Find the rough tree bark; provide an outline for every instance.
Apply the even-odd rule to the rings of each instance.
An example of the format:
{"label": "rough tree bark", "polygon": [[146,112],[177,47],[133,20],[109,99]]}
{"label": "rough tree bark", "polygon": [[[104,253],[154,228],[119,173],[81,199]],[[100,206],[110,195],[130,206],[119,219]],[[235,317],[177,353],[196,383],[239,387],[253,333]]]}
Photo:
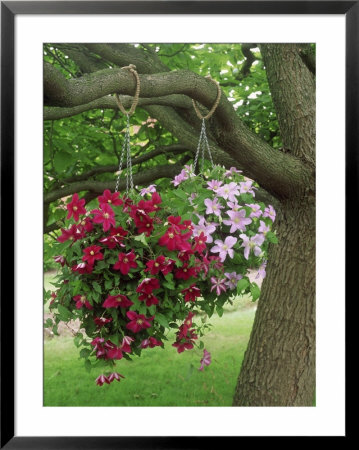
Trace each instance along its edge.
{"label": "rough tree bark", "polygon": [[[286,151],[275,150],[250,131],[238,118],[224,95],[210,124],[211,142],[215,161],[228,165],[236,165],[243,169],[244,174],[256,180],[276,202],[277,214],[275,225],[280,243],[270,249],[268,266],[248,347],[235,391],[233,405],[244,406],[287,406],[312,405],[315,386],[315,81],[313,73],[303,59],[301,46],[293,44],[261,45],[262,53]],[[198,121],[193,114],[188,97],[192,97],[207,107],[211,106],[217,94],[211,82],[188,71],[171,71],[151,52],[121,44],[87,44],[87,50],[120,67],[135,62],[141,79],[141,105],[178,139],[179,144],[195,152],[198,139]],[[51,119],[70,116],[94,107],[116,108],[108,94],[118,91],[126,102],[134,89],[134,81],[127,71],[119,69],[99,70],[84,59],[85,52],[79,54],[73,51],[71,56],[81,58],[81,69],[85,76],[70,81],[64,79],[58,71],[45,63],[44,72],[45,117]],[[79,180],[46,195],[47,203],[79,188]],[[103,189],[104,183],[93,181],[87,183],[90,194]],[[151,176],[156,179],[156,169]]]}

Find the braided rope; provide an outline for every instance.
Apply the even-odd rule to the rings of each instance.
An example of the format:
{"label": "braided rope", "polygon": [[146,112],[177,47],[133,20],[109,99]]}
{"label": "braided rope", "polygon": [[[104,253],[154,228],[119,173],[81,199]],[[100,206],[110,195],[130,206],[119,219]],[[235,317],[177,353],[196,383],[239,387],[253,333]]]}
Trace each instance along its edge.
{"label": "braided rope", "polygon": [[194,99],[192,99],[192,103],[195,110],[197,116],[200,120],[205,119],[209,119],[214,113],[220,101],[221,97],[221,91],[219,83],[213,79],[209,76],[208,76],[204,78],[208,78],[211,82],[215,84],[217,88],[217,96],[215,102],[210,110],[207,114],[206,116],[202,116],[197,103]]}
{"label": "braided rope", "polygon": [[126,66],[121,69],[126,69],[130,71],[134,76],[136,80],[136,88],[132,104],[129,111],[127,112],[124,107],[122,103],[118,94],[119,93],[115,93],[115,97],[117,101],[118,106],[122,113],[125,115],[131,116],[134,112],[138,103],[139,99],[140,91],[140,81],[139,76],[136,70],[136,66],[131,64],[128,66]]}

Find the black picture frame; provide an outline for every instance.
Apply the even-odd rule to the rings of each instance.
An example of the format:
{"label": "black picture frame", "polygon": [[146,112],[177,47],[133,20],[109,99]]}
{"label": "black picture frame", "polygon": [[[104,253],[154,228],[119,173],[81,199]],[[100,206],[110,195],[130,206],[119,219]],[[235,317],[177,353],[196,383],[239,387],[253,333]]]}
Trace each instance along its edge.
{"label": "black picture frame", "polygon": [[[235,438],[198,436],[194,437],[38,437],[14,436],[15,411],[14,402],[14,340],[8,338],[13,334],[13,326],[8,317],[14,317],[14,222],[8,218],[14,216],[14,68],[14,26],[15,16],[19,14],[193,14],[334,14],[345,15],[346,23],[346,212],[346,230],[347,236],[349,231],[348,224],[349,204],[358,204],[358,160],[359,136],[357,132],[359,101],[359,1],[166,1],[6,1],[1,3],[1,216],[0,224],[1,228],[1,417],[1,437],[0,448],[13,449],[64,449],[87,448],[91,449],[136,448],[199,448],[211,445],[225,445],[229,439]],[[346,251],[346,265],[349,266],[349,256],[350,252]]]}

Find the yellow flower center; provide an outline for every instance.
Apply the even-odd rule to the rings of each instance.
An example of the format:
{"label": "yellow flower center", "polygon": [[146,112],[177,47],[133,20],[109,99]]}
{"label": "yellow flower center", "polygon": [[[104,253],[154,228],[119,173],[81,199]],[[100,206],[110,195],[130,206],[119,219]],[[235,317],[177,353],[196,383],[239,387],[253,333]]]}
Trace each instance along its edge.
{"label": "yellow flower center", "polygon": [[192,289],[190,287],[189,292],[192,292]]}
{"label": "yellow flower center", "polygon": [[90,251],[90,255],[94,256],[92,255],[94,255],[94,251]]}
{"label": "yellow flower center", "polygon": [[201,241],[200,239],[199,244],[202,245],[203,243],[202,239]]}
{"label": "yellow flower center", "polygon": [[143,320],[142,319],[138,319],[137,322],[137,324],[141,325],[143,322]]}
{"label": "yellow flower center", "polygon": [[126,263],[128,263],[128,258],[124,258],[123,262]]}
{"label": "yellow flower center", "polygon": [[155,267],[159,267],[159,265],[156,261],[154,265]]}
{"label": "yellow flower center", "polygon": [[81,303],[85,303],[86,299],[86,297],[85,296],[81,296],[80,299]]}
{"label": "yellow flower center", "polygon": [[108,213],[104,213],[103,217],[106,219],[110,218],[109,217],[109,214]]}
{"label": "yellow flower center", "polygon": [[228,248],[228,246],[227,245],[223,245],[223,250],[227,250]]}
{"label": "yellow flower center", "polygon": [[113,202],[110,200],[108,200],[108,203],[111,204]]}
{"label": "yellow flower center", "polygon": [[235,223],[239,223],[239,219],[237,216],[234,220]]}
{"label": "yellow flower center", "polygon": [[173,233],[169,233],[169,235],[168,235],[171,240],[174,236]]}
{"label": "yellow flower center", "polygon": [[212,208],[213,210],[217,210],[217,206],[215,205],[213,205]]}
{"label": "yellow flower center", "polygon": [[186,267],[185,269],[183,269],[184,272],[188,272],[187,271]]}
{"label": "yellow flower center", "polygon": [[77,211],[78,208],[75,206],[73,207],[73,211]]}
{"label": "yellow flower center", "polygon": [[151,226],[149,222],[148,224],[147,222],[146,227],[150,227]]}

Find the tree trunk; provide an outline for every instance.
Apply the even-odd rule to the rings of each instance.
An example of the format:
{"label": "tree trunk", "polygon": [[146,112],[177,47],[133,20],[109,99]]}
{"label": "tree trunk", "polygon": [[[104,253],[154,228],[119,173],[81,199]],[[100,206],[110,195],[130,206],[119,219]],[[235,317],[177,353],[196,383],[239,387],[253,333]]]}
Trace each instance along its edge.
{"label": "tree trunk", "polygon": [[296,192],[288,199],[282,200],[275,225],[280,243],[270,248],[267,276],[263,283],[253,328],[238,380],[233,402],[233,406],[313,406],[315,383],[315,184],[314,180],[315,154],[315,81],[313,75],[304,64],[300,56],[301,46],[296,44],[281,45],[277,44],[269,44],[260,46],[266,67],[268,80],[276,109],[280,128],[284,144],[291,154],[299,158],[309,167],[313,168],[313,177],[302,191]]}

